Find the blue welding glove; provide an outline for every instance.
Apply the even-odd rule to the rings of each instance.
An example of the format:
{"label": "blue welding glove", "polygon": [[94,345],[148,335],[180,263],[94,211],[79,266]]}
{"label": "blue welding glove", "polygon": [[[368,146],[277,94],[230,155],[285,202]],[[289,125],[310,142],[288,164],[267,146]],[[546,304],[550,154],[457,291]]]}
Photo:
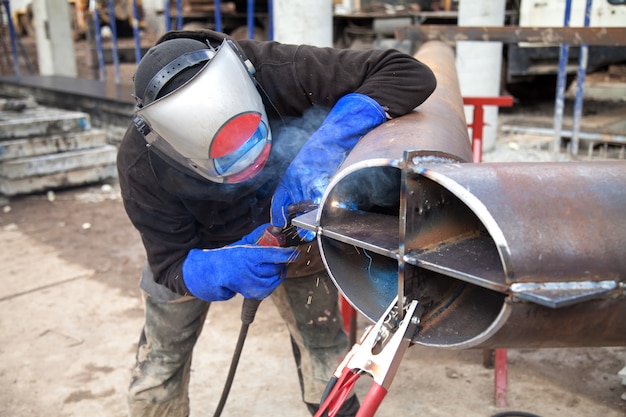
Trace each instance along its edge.
{"label": "blue welding glove", "polygon": [[[368,96],[356,93],[351,93],[341,98],[333,107],[318,130],[307,141],[287,169],[276,190],[272,200],[271,215],[271,223],[282,228],[286,227],[289,221],[287,211],[289,205],[307,200],[319,203],[324,192],[332,177],[343,160],[356,144],[361,137],[386,120],[386,114],[382,107],[374,100]],[[305,240],[310,241],[314,239],[314,233],[300,228],[297,233]]]}
{"label": "blue welding glove", "polygon": [[183,278],[186,285],[191,294],[200,299],[207,301],[220,301],[232,298],[236,293],[240,293],[246,298],[261,300],[269,296],[285,277],[287,264],[297,258],[298,254],[297,249],[293,248],[269,247],[259,246],[255,244],[269,224],[265,224],[235,243],[216,249],[191,249],[182,265]]}

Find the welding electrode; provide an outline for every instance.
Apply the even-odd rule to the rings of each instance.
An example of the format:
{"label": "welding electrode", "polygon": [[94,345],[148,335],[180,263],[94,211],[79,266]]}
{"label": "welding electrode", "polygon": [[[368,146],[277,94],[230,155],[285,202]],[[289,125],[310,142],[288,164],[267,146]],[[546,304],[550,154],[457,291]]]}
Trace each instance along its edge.
{"label": "welding electrode", "polygon": [[[249,326],[253,322],[261,300],[245,298],[242,305],[241,318],[242,324],[225,385],[218,405],[213,417],[219,417],[222,412],[229,394],[247,334]],[[287,215],[289,220],[287,225],[283,228],[271,225],[267,227],[263,234],[256,242],[259,246],[268,246],[280,247],[285,246],[287,229],[291,227],[290,222],[297,214],[307,212],[318,207],[309,201],[302,202],[288,206]]]}

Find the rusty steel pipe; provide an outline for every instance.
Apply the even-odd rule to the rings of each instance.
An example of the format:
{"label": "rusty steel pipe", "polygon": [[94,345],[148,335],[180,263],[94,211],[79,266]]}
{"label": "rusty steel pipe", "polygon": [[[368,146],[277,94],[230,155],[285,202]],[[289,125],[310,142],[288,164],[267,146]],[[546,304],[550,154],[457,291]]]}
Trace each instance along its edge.
{"label": "rusty steel pipe", "polygon": [[377,321],[399,292],[409,301],[417,298],[425,309],[420,330],[413,341],[424,345],[451,348],[610,346],[626,345],[626,262],[622,258],[626,250],[626,162],[603,162],[471,164],[471,150],[450,53],[440,44],[428,43],[417,54],[436,74],[440,83],[432,97],[411,115],[382,125],[363,138],[342,165],[326,191],[318,211],[294,220],[295,225],[316,231],[324,263],[337,287],[355,308],[372,321]]}

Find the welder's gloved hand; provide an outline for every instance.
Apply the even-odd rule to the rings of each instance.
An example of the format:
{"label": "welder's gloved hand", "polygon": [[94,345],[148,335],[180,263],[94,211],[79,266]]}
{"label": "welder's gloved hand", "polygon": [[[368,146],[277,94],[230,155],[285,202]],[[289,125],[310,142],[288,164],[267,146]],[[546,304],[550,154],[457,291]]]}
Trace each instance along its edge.
{"label": "welder's gloved hand", "polygon": [[193,249],[189,251],[182,268],[184,281],[191,294],[200,299],[207,301],[220,301],[230,299],[237,293],[241,294],[246,298],[261,300],[269,296],[285,277],[287,264],[297,258],[298,254],[297,249],[293,248],[269,247],[254,245],[269,224],[260,227],[239,241],[227,246],[216,249]]}
{"label": "welder's gloved hand", "polygon": [[[289,205],[307,200],[319,203],[324,192],[332,177],[343,160],[356,144],[361,137],[386,120],[386,114],[382,107],[374,100],[368,96],[356,93],[351,93],[341,98],[331,110],[320,127],[307,141],[287,169],[285,174],[281,180],[273,197],[271,212],[271,223],[276,226],[285,227],[289,221],[287,211]],[[301,229],[297,231],[304,240],[311,241],[315,237],[313,232]]]}

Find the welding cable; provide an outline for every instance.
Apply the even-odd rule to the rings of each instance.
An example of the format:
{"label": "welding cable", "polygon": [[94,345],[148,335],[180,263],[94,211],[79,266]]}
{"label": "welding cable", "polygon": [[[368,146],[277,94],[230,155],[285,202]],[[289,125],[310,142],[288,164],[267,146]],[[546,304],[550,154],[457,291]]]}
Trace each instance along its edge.
{"label": "welding cable", "polygon": [[503,411],[505,412],[500,412],[493,415],[492,417],[540,417],[540,416],[529,412],[517,411]]}
{"label": "welding cable", "polygon": [[[231,362],[230,367],[220,400],[212,417],[220,417],[229,394],[239,361],[245,340],[247,336],[249,326],[252,324],[261,301],[249,298],[245,298],[242,305],[241,318],[242,323],[236,347]],[[294,246],[286,243],[286,231],[293,226],[289,226],[278,230],[273,226],[266,228],[263,234],[256,243],[261,246],[273,246],[277,247]],[[309,200],[288,206],[287,210],[290,222],[296,214],[307,212],[318,207]]]}
{"label": "welding cable", "polygon": [[253,322],[261,300],[246,298],[243,302],[241,317],[242,323],[238,339],[231,363],[230,367],[221,397],[213,417],[219,417],[223,410],[231,388],[244,344],[248,331],[249,326]]}

